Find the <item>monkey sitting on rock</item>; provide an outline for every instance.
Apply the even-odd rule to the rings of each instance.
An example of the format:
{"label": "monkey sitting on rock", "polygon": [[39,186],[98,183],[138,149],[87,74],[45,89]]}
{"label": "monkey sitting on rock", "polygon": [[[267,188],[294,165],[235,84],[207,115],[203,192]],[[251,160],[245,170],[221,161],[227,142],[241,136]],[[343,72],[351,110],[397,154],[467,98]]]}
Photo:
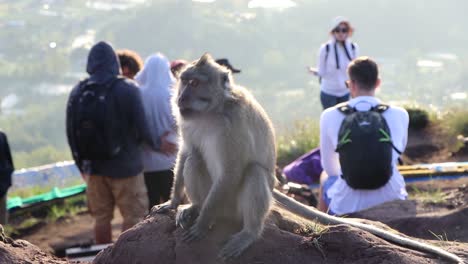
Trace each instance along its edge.
{"label": "monkey sitting on rock", "polygon": [[163,213],[169,209],[176,209],[181,203],[186,192],[191,204],[183,209],[179,208],[176,217],[176,225],[186,230],[182,240],[188,242],[203,238],[211,228],[216,226],[216,222],[225,219],[234,220],[242,223],[243,229],[229,237],[219,254],[222,259],[237,257],[261,236],[265,219],[270,210],[273,200],[281,207],[307,219],[325,224],[347,224],[369,232],[386,240],[403,246],[434,254],[459,263],[463,263],[459,257],[440,248],[401,236],[370,225],[351,220],[329,215],[295,201],[275,189],[275,169],[276,155],[274,130],[271,121],[262,107],[247,90],[234,84],[229,70],[217,64],[209,54],[204,54],[199,60],[192,63],[181,73],[176,95],[173,102],[182,140],[175,167],[175,178],[170,201],[158,207],[157,212]]}

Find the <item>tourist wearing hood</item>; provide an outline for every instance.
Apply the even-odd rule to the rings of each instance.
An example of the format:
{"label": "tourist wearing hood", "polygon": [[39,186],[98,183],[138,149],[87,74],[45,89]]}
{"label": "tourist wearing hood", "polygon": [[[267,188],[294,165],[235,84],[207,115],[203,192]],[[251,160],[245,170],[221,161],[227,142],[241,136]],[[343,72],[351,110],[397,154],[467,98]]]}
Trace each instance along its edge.
{"label": "tourist wearing hood", "polygon": [[317,68],[313,68],[309,67],[309,72],[319,77],[320,83],[320,98],[323,109],[326,109],[335,105],[349,100],[350,94],[345,82],[348,80],[346,70],[349,64],[353,59],[357,58],[359,53],[358,46],[350,40],[354,30],[349,21],[343,17],[336,17],[332,22],[330,29],[330,40],[320,46],[317,64]]}
{"label": "tourist wearing hood", "polygon": [[[135,79],[138,83],[142,94],[146,122],[150,132],[153,141],[161,141],[163,145],[168,144],[176,145],[177,141],[177,136],[175,118],[172,112],[170,101],[173,91],[172,87],[175,83],[175,78],[171,72],[170,63],[164,55],[157,53],[147,58],[144,65],[143,70],[139,72]],[[170,192],[173,181],[173,169],[176,157],[175,153],[166,153],[159,151],[154,151],[146,145],[143,149],[144,176],[148,194],[150,208],[155,205],[167,201],[170,197]]]}
{"label": "tourist wearing hood", "polygon": [[[143,165],[141,145],[145,142],[157,148],[159,142],[151,142],[145,122],[140,91],[135,82],[122,77],[118,58],[112,47],[107,42],[100,42],[92,47],[88,56],[87,69],[89,77],[75,86],[71,92],[67,105],[66,132],[71,151],[76,164],[84,176],[87,184],[87,198],[90,211],[95,220],[95,239],[97,244],[111,243],[111,223],[115,205],[119,208],[123,218],[122,232],[131,227],[142,219],[147,212],[148,204],[146,189],[142,173]],[[115,150],[107,156],[90,155],[90,149],[97,153],[107,144],[90,144],[90,139],[95,135],[102,136],[100,141],[112,142]],[[100,111],[96,111],[96,104],[83,104],[87,100],[95,100],[104,103],[99,105],[106,110],[105,115]],[[89,133],[87,139],[81,135],[93,128],[96,133]]]}

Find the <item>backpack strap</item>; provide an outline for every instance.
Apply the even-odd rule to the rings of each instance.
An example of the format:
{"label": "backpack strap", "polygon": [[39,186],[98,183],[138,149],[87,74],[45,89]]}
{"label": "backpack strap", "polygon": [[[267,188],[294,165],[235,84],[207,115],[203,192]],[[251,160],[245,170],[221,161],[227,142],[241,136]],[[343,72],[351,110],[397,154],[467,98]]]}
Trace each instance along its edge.
{"label": "backpack strap", "polygon": [[[373,111],[381,114],[386,111],[390,108],[390,106],[386,104],[379,104],[371,108],[371,111]],[[403,154],[402,153],[393,143],[393,141],[388,142],[391,143],[392,147],[398,154],[399,155]],[[399,159],[399,163],[401,163],[400,157]]]}
{"label": "backpack strap", "polygon": [[[109,87],[113,85],[115,83],[120,80],[124,80],[125,78],[124,76],[118,75],[119,76],[114,76],[116,77],[106,82],[103,86],[105,87]],[[95,83],[88,83],[89,79],[90,78],[86,78],[82,80],[81,80],[79,84],[80,88],[81,86],[85,86],[91,84],[97,84]]]}
{"label": "backpack strap", "polygon": [[[336,69],[340,69],[338,54],[337,48],[337,44],[335,41],[334,46],[335,59],[336,65]],[[345,49],[346,51],[346,48]]]}
{"label": "backpack strap", "polygon": [[118,75],[120,76],[118,76],[105,84],[105,87],[107,88],[111,88],[115,85],[114,84],[121,80],[124,80],[125,78],[125,77]]}
{"label": "backpack strap", "polygon": [[[348,50],[346,43],[343,43],[343,48],[347,57],[349,61],[352,61],[356,56],[355,51],[355,47],[354,43],[351,42],[351,47],[353,52],[353,56],[352,58]],[[337,47],[337,42],[335,42],[334,45],[335,58],[336,64],[336,68],[339,69],[340,69],[338,54]],[[328,55],[329,48],[327,43],[327,54]]]}
{"label": "backpack strap", "polygon": [[[347,57],[349,61],[352,61],[353,59],[350,54],[346,46],[346,43],[344,43],[343,46],[344,49]],[[351,47],[354,47],[353,46],[351,43]],[[353,53],[354,51],[354,49],[352,48],[353,49]]]}
{"label": "backpack strap", "polygon": [[88,83],[89,79],[90,78],[86,78],[82,80],[81,80],[78,85],[79,89],[78,87],[78,91],[80,91],[86,87]]}
{"label": "backpack strap", "polygon": [[347,102],[346,102],[336,105],[337,110],[344,114],[344,115],[348,115],[353,113],[357,111],[355,107],[351,107]]}
{"label": "backpack strap", "polygon": [[326,64],[328,57],[330,49],[328,42],[325,47],[326,52],[325,55],[324,65],[326,65]]}
{"label": "backpack strap", "polygon": [[386,104],[379,104],[371,108],[371,111],[376,111],[374,112],[382,113],[386,111],[390,108],[390,106]]}
{"label": "backpack strap", "polygon": [[[323,67],[326,67],[326,65],[328,58],[330,48],[328,42],[325,46],[325,57],[323,63]],[[319,76],[319,84],[321,84],[322,78],[323,77]]]}

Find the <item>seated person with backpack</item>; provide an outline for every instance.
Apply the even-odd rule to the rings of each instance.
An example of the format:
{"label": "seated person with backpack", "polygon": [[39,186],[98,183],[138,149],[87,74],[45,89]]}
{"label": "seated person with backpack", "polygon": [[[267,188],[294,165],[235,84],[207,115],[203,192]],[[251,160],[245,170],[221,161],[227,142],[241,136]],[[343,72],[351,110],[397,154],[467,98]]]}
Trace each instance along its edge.
{"label": "seated person with backpack", "polygon": [[349,101],[328,109],[322,113],[320,121],[320,135],[321,159],[324,170],[321,179],[321,194],[318,208],[323,211],[332,214],[342,215],[362,210],[389,201],[397,199],[406,199],[407,195],[404,179],[397,169],[397,164],[399,156],[406,146],[409,118],[407,112],[402,108],[383,104],[375,96],[376,89],[380,84],[377,64],[368,57],[359,57],[351,62],[348,68],[349,79],[347,83],[352,99]]}

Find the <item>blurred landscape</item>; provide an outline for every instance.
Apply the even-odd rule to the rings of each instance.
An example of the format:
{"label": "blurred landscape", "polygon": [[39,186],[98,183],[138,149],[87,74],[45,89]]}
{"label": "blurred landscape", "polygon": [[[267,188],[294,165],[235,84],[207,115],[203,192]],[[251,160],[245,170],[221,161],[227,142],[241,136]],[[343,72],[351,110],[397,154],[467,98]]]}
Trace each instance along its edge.
{"label": "blurred landscape", "polygon": [[69,91],[79,79],[86,77],[85,67],[88,50],[98,40],[110,41],[116,49],[126,48],[138,51],[143,58],[157,51],[164,53],[170,60],[179,59],[194,60],[207,51],[217,58],[227,57],[235,67],[242,69],[242,73],[235,76],[236,82],[250,88],[271,116],[280,135],[284,135],[298,126],[297,121],[308,124],[307,130],[315,132],[321,109],[318,97],[319,88],[317,79],[306,72],[306,65],[314,66],[319,45],[327,40],[331,19],[339,14],[348,17],[356,29],[353,39],[359,45],[361,54],[374,57],[381,66],[382,92],[379,96],[386,101],[397,102],[402,105],[417,104],[438,114],[466,107],[468,100],[468,36],[465,32],[468,20],[464,13],[468,10],[468,2],[461,0],[438,1],[432,0],[354,0],[233,0],[229,1],[199,0],[126,0],[113,1],[53,0],[2,0],[0,4],[0,112],[0,127],[8,135],[17,169],[70,159],[64,128],[65,106]]}

